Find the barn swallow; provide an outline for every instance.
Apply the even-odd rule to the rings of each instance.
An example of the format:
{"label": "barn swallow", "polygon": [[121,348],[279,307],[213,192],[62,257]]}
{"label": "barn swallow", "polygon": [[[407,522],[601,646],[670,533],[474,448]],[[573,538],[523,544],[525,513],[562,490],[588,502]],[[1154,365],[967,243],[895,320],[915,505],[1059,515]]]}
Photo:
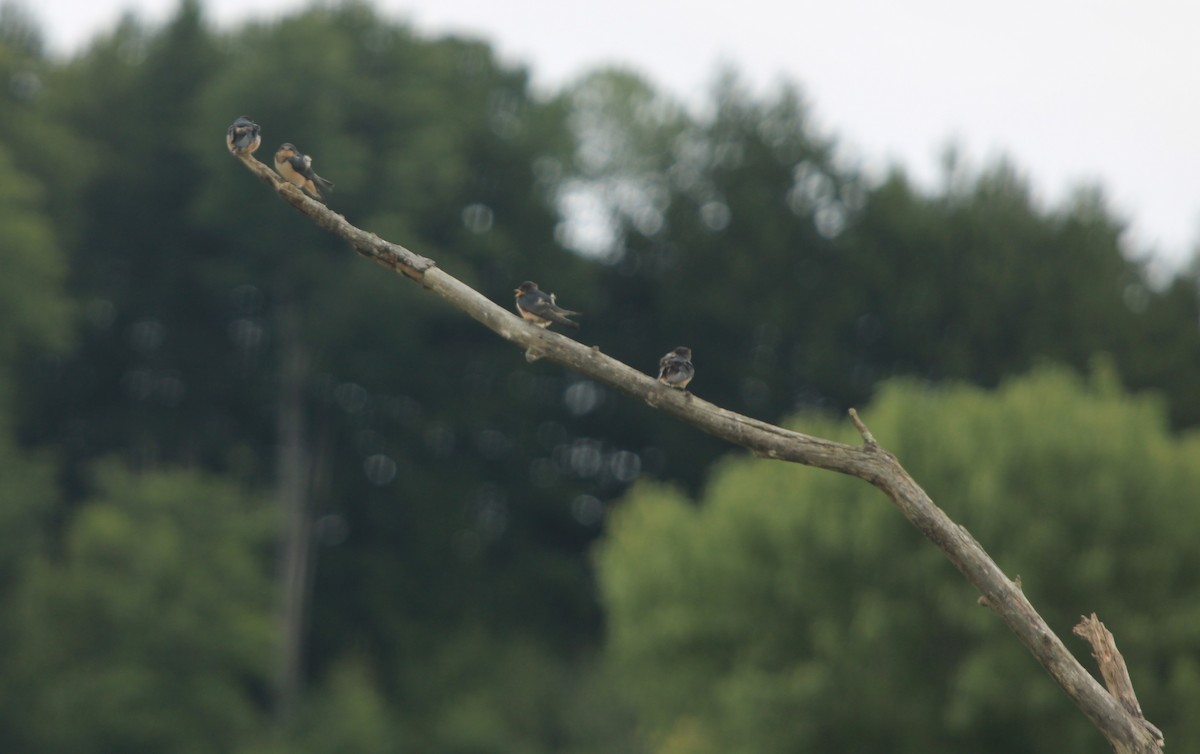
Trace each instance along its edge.
{"label": "barn swallow", "polygon": [[658,376],[658,381],[663,384],[676,389],[685,389],[694,376],[695,370],[691,360],[692,350],[687,347],[679,347],[664,355],[660,360],[660,368]]}
{"label": "barn swallow", "polygon": [[227,132],[227,146],[230,152],[236,154],[253,154],[259,147],[261,143],[260,127],[246,116],[240,116],[229,128]]}
{"label": "barn swallow", "polygon": [[572,315],[579,315],[580,313],[559,307],[556,302],[555,295],[543,293],[533,281],[525,281],[514,291],[516,299],[516,309],[523,318],[544,329],[554,322],[578,329],[579,324],[567,318]]}
{"label": "barn swallow", "polygon": [[312,168],[312,158],[299,152],[292,143],[283,143],[274,155],[274,165],[276,170],[284,179],[302,189],[317,199],[323,199],[318,186],[322,189],[331,190],[334,184],[316,174]]}

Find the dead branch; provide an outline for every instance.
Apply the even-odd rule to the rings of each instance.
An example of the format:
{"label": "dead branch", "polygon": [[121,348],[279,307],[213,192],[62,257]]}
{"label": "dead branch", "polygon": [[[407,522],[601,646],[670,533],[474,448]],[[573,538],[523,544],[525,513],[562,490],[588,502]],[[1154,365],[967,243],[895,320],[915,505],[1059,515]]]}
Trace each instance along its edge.
{"label": "dead branch", "polygon": [[1117,648],[1112,634],[1097,617],[1095,612],[1088,616],[1081,616],[1080,623],[1074,627],[1073,633],[1085,639],[1092,645],[1093,655],[1096,659],[1106,686],[1111,695],[1117,699],[1129,714],[1139,721],[1153,736],[1157,746],[1162,747],[1164,743],[1162,731],[1145,718],[1136,696],[1128,670],[1124,660]]}
{"label": "dead branch", "polygon": [[981,602],[996,613],[1106,739],[1117,754],[1158,754],[1158,744],[1143,720],[1124,707],[1083,668],[1027,600],[1018,585],[1008,579],[968,531],[951,520],[916,483],[893,455],[881,448],[853,409],[850,414],[865,443],[853,446],[795,432],[721,408],[687,392],[661,385],[652,377],[573,339],[528,323],[437,267],[431,260],[352,225],[343,216],[310,198],[250,155],[234,155],[287,202],[323,228],[345,239],[358,253],[417,282],[533,357],[547,359],[638,399],[705,432],[751,451],[757,456],[801,464],[857,477],[879,488],[917,529],[927,537],[981,594]]}

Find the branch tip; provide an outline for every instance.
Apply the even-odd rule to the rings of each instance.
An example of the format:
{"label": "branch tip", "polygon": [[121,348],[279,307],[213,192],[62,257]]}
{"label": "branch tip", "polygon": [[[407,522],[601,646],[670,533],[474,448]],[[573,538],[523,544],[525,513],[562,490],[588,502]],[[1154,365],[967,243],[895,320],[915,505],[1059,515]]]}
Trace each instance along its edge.
{"label": "branch tip", "polygon": [[856,410],[852,407],[848,411],[851,420],[862,437],[866,445],[871,448],[879,448],[878,443],[864,423],[859,417]]}
{"label": "branch tip", "polygon": [[1125,661],[1116,646],[1113,634],[1104,625],[1094,612],[1089,616],[1081,616],[1080,623],[1073,628],[1073,633],[1089,642],[1108,691],[1124,710],[1148,731],[1159,748],[1164,745],[1163,732],[1145,718],[1135,694]]}

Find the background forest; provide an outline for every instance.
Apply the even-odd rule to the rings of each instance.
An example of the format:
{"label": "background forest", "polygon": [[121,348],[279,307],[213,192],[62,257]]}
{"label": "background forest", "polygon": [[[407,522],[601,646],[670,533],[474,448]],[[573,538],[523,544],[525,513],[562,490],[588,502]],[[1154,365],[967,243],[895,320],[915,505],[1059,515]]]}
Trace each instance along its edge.
{"label": "background forest", "polygon": [[533,278],[583,315],[580,339],[648,373],[664,351],[684,343],[695,351],[695,394],[756,417],[851,441],[843,411],[853,404],[936,500],[987,547],[1089,668],[1088,647],[1068,634],[1080,614],[1096,610],[1117,636],[1147,715],[1173,741],[1200,739],[1200,505],[1200,311],[1195,267],[1155,281],[1097,186],[1055,207],[1039,203],[1016,165],[965,166],[948,152],[940,188],[918,189],[899,166],[880,178],[838,159],[836,135],[816,131],[798,87],[751,95],[731,71],[717,75],[702,114],[685,109],[632,72],[600,71],[555,94],[534,96],[525,70],[502,64],[479,40],[422,38],[355,1],[316,9],[218,34],[194,0],[161,29],[129,21],[68,60],[46,56],[36,27],[12,6],[0,14],[0,751],[45,753],[392,752],[496,753],[889,751],[1096,752],[1103,741],[950,567],[870,486],[813,470],[763,463],[591,382],[522,354],[437,299],[365,262],[276,199],[224,150],[224,128],[241,113],[263,125],[265,161],[281,141],[295,142],[336,185],[329,204],[355,224],[419,252],[505,306],[518,282]]}

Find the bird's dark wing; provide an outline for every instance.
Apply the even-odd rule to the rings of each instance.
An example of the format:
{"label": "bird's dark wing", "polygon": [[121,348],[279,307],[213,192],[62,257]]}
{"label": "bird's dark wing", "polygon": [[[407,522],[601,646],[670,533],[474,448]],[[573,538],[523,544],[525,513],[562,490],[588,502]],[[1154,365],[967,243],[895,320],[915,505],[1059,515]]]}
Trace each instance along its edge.
{"label": "bird's dark wing", "polygon": [[551,297],[542,292],[528,293],[520,299],[520,306],[530,313],[547,320],[572,327],[578,328],[579,324],[567,318],[581,313],[558,306]]}

